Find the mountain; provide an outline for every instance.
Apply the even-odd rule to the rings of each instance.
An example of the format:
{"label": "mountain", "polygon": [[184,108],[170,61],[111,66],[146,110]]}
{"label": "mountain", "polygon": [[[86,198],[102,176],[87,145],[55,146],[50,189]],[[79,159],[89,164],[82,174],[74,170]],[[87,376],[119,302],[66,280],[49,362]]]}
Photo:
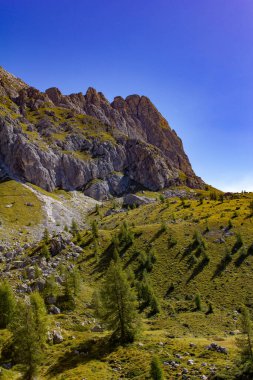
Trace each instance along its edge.
{"label": "mountain", "polygon": [[[134,95],[125,98],[117,97],[110,104],[103,95],[90,87],[86,94],[63,95],[56,87],[41,92],[0,68],[0,306],[0,379],[34,378],[31,371],[40,379],[86,379],[91,380],[132,379],[145,380],[151,378],[150,368],[155,359],[164,372],[164,379],[192,379],[213,380],[252,379],[252,365],[243,361],[250,335],[244,335],[243,304],[249,310],[248,327],[253,308],[253,243],[252,238],[253,194],[244,192],[238,194],[224,193],[204,184],[194,173],[179,138],[148,98]],[[135,340],[123,346],[117,339],[117,323],[106,323],[105,317],[114,318],[117,309],[123,311],[124,316],[138,315],[141,329]],[[117,277],[107,276],[114,265],[121,278],[121,291],[108,291],[108,286],[118,284]],[[101,288],[110,307],[111,312],[99,312]],[[124,298],[132,307],[133,314],[118,306]],[[130,322],[138,325],[137,319]],[[117,302],[111,301],[118,295]]]}
{"label": "mountain", "polygon": [[111,104],[101,93],[90,87],[84,95],[80,93],[63,96],[58,88],[51,88],[43,92],[31,87],[1,68],[0,73],[0,178],[10,178],[34,184],[48,191],[58,188],[66,190],[82,190],[85,194],[98,200],[102,200],[143,189],[156,191],[173,186],[184,185],[193,188],[204,188],[204,182],[195,175],[188,158],[184,151],[181,140],[148,98],[144,96],[132,95],[124,99],[118,95]]}

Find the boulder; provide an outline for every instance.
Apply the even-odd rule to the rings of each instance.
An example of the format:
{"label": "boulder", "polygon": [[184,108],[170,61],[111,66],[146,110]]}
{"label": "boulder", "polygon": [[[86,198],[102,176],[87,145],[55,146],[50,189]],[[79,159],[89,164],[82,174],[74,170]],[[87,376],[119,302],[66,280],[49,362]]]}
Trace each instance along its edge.
{"label": "boulder", "polygon": [[105,330],[100,326],[102,325],[96,325],[90,330],[93,332],[102,332]]}
{"label": "boulder", "polygon": [[154,198],[150,198],[142,196],[138,196],[134,194],[128,194],[124,196],[123,201],[123,205],[126,206],[138,206],[153,203],[155,202],[155,200]]}
{"label": "boulder", "polygon": [[56,256],[58,254],[63,250],[66,248],[66,244],[64,240],[61,235],[59,235],[51,239],[50,244],[50,252],[52,256]]}
{"label": "boulder", "polygon": [[110,193],[109,186],[107,181],[99,180],[93,180],[84,191],[84,194],[97,200],[100,201],[106,200],[110,198]]}
{"label": "boulder", "polygon": [[58,330],[53,330],[52,335],[52,339],[54,344],[58,344],[62,343],[64,339],[61,333],[62,332],[56,331]]}
{"label": "boulder", "polygon": [[49,313],[52,314],[56,315],[61,313],[61,310],[57,307],[55,305],[51,305],[49,309]]}

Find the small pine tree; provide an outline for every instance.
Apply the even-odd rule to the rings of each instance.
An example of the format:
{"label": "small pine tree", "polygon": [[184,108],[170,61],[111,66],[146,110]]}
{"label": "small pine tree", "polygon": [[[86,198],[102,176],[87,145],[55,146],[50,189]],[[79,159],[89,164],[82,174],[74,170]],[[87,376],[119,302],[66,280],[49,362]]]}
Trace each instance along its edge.
{"label": "small pine tree", "polygon": [[111,263],[99,292],[99,302],[97,302],[97,313],[100,319],[106,324],[109,329],[113,330],[113,336],[121,343],[127,343],[133,341],[138,330],[139,320],[137,310],[136,296],[127,279],[127,276],[118,262],[113,262]]}
{"label": "small pine tree", "polygon": [[66,268],[64,274],[63,292],[64,298],[64,302],[63,306],[64,308],[73,310],[75,307],[75,297],[77,297],[80,291],[81,285],[81,277],[79,272],[75,267],[72,271],[68,271]]}
{"label": "small pine tree", "polygon": [[233,221],[229,220],[228,225],[228,229],[231,229],[233,226],[232,222]]}
{"label": "small pine tree", "polygon": [[212,200],[216,201],[217,199],[217,192],[213,191],[209,193],[211,194],[209,195],[210,199],[211,200]]}
{"label": "small pine tree", "polygon": [[163,372],[161,365],[161,363],[158,357],[156,356],[155,355],[152,359],[151,364],[150,374],[152,379],[155,380],[162,380],[164,379]]}
{"label": "small pine tree", "polygon": [[93,220],[91,226],[92,233],[93,239],[97,239],[98,237],[98,224],[96,220]]}
{"label": "small pine tree", "polygon": [[78,226],[77,222],[73,219],[72,218],[71,228],[71,232],[74,237],[77,233],[79,229]]}
{"label": "small pine tree", "polygon": [[52,275],[48,277],[46,281],[45,287],[43,291],[43,296],[46,302],[51,298],[56,298],[58,294],[59,291],[58,286],[56,282],[55,277]]}
{"label": "small pine tree", "polygon": [[168,228],[167,224],[163,221],[160,226],[160,232],[167,232],[168,230]]}
{"label": "small pine tree", "polygon": [[237,339],[237,345],[240,349],[242,363],[245,363],[249,361],[251,362],[251,365],[253,365],[253,351],[252,330],[252,325],[248,308],[244,305],[241,309],[240,323],[241,327],[241,331],[243,335],[242,337]]}
{"label": "small pine tree", "polygon": [[221,193],[220,192],[218,199],[222,204],[224,201],[224,195]]}
{"label": "small pine tree", "polygon": [[71,272],[72,282],[73,295],[76,297],[77,297],[80,291],[81,287],[81,276],[79,270],[77,268],[73,268],[75,269]]}
{"label": "small pine tree", "polygon": [[196,309],[197,311],[201,311],[202,310],[201,299],[200,295],[201,294],[197,293],[194,300],[195,302]]}
{"label": "small pine tree", "polygon": [[150,302],[150,314],[153,315],[157,314],[161,312],[161,309],[160,304],[157,297],[156,297],[154,293],[153,292]]}
{"label": "small pine tree", "polygon": [[45,228],[43,235],[43,240],[45,243],[46,244],[50,243],[49,242],[50,237],[49,232],[47,228]]}
{"label": "small pine tree", "polygon": [[201,194],[199,197],[199,205],[202,205],[204,201],[204,196]]}
{"label": "small pine tree", "polygon": [[161,204],[164,204],[165,202],[165,198],[163,194],[160,194],[159,197]]}
{"label": "small pine tree", "polygon": [[214,313],[213,305],[212,302],[209,302],[208,307],[208,309],[206,313],[207,315],[210,314]]}
{"label": "small pine tree", "polygon": [[128,225],[126,221],[123,221],[125,222],[121,225],[119,235],[118,233],[118,238],[121,246],[125,247],[128,246],[133,243],[134,239],[134,234],[130,230]]}
{"label": "small pine tree", "polygon": [[19,301],[16,305],[14,314],[10,326],[13,336],[13,350],[16,362],[24,364],[27,369],[25,377],[26,379],[31,380],[36,376],[39,367],[43,360],[44,356],[43,351],[44,353],[46,339],[47,327],[46,309],[43,300],[38,293],[31,295],[29,302]]}
{"label": "small pine tree", "polygon": [[98,262],[99,258],[99,246],[96,238],[94,241],[94,256],[97,262]]}
{"label": "small pine tree", "polygon": [[119,260],[120,257],[119,252],[120,242],[118,236],[114,236],[116,237],[113,237],[111,242],[112,248],[112,257],[115,262]]}
{"label": "small pine tree", "polygon": [[0,283],[0,328],[6,328],[9,324],[11,321],[15,305],[15,300],[14,295],[12,289],[10,285],[7,281],[3,281],[5,282]]}
{"label": "small pine tree", "polygon": [[50,257],[50,252],[48,246],[44,243],[41,248],[41,255],[47,259],[47,261]]}
{"label": "small pine tree", "polygon": [[250,216],[253,216],[253,200],[252,200],[249,205],[250,212]]}
{"label": "small pine tree", "polygon": [[35,274],[34,275],[35,279],[39,278],[42,272],[42,271],[37,264],[34,266],[34,270]]}
{"label": "small pine tree", "polygon": [[44,301],[43,299],[38,292],[35,292],[31,294],[30,298],[30,302],[33,314],[34,322],[38,335],[38,339],[40,344],[42,348],[45,346],[46,342],[46,335],[48,323],[47,313]]}
{"label": "small pine tree", "polygon": [[76,236],[76,241],[77,243],[81,243],[82,239],[82,237],[80,231],[77,231]]}

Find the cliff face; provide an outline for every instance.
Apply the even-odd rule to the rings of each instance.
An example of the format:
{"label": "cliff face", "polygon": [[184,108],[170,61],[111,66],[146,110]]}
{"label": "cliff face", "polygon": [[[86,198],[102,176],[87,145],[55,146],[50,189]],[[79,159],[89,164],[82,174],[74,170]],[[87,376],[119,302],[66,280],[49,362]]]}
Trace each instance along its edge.
{"label": "cliff face", "polygon": [[158,190],[174,185],[184,184],[194,188],[200,188],[204,185],[201,179],[196,176],[184,151],[181,141],[149,99],[143,96],[133,95],[126,98],[116,97],[111,104],[103,95],[90,87],[85,95],[79,93],[65,96],[56,88],[50,88],[43,93],[21,81],[0,68],[0,178],[8,177],[30,182],[50,191],[57,187],[69,190],[78,189],[97,199],[105,199],[111,196],[116,196],[143,188]]}

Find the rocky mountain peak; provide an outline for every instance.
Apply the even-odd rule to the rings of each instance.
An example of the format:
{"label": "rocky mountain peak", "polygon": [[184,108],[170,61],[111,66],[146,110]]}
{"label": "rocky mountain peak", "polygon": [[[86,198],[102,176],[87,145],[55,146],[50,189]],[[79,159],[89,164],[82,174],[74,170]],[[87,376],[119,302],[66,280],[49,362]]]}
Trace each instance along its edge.
{"label": "rocky mountain peak", "polygon": [[42,92],[30,86],[1,69],[0,74],[0,92],[3,114],[0,118],[0,168],[4,168],[4,175],[33,183],[52,192],[56,187],[68,190],[78,189],[97,199],[106,199],[111,196],[117,196],[140,189],[158,190],[174,185],[186,185],[190,187],[203,187],[203,182],[193,171],[180,139],[154,105],[147,97],[134,94],[124,98],[117,95],[111,104],[103,94],[90,87],[85,95],[81,93],[63,95],[57,87],[52,87]]}
{"label": "rocky mountain peak", "polygon": [[97,92],[94,88],[90,87],[89,87],[86,93],[85,98],[87,105],[92,104],[96,106],[100,106],[101,104],[105,103],[109,105],[109,101],[107,100],[102,92]]}

